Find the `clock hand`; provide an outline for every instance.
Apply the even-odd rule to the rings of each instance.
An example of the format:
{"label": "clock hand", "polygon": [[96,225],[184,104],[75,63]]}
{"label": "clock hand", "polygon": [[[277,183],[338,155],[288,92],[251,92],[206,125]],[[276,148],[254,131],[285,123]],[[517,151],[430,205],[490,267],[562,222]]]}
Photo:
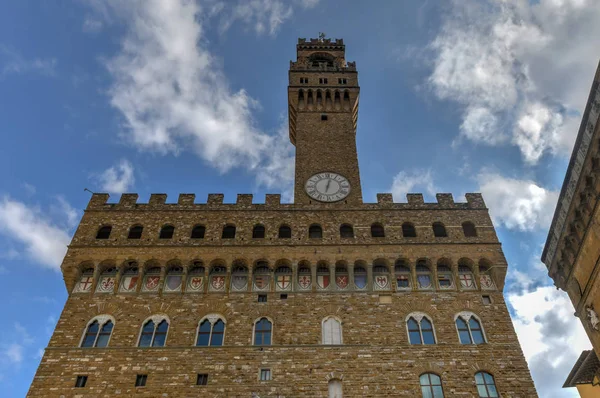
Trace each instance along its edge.
{"label": "clock hand", "polygon": [[332,180],[328,180],[325,191],[325,193],[328,193],[329,188],[331,181]]}

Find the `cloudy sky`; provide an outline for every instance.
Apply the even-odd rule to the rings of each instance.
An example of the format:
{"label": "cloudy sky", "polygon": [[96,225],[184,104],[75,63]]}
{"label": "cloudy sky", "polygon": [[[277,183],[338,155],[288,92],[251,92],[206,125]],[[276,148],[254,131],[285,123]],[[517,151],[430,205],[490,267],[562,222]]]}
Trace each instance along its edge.
{"label": "cloudy sky", "polygon": [[576,391],[560,388],[581,350],[589,346],[566,295],[554,288],[539,259],[599,56],[600,40],[600,2],[593,0],[440,0],[409,1],[345,2],[343,7],[331,0],[146,0],[123,2],[115,0],[5,1],[0,14],[0,200],[0,275],[4,281],[0,296],[4,306],[0,343],[0,385],[5,396],[24,396],[67,296],[58,266],[90,196],[82,189],[110,192],[114,201],[123,192],[138,192],[145,201],[152,192],[167,192],[172,202],[180,192],[195,192],[202,201],[209,192],[224,192],[226,201],[233,202],[237,193],[254,193],[259,202],[266,192],[280,192],[290,198],[294,148],[287,139],[287,73],[298,37],[316,37],[320,31],[345,40],[348,60],[356,61],[362,90],[357,140],[365,202],[374,202],[377,192],[393,192],[396,201],[405,201],[405,192],[421,192],[432,202],[436,192],[450,192],[462,200],[464,192],[483,192],[510,264],[505,297],[541,397],[572,397]]}

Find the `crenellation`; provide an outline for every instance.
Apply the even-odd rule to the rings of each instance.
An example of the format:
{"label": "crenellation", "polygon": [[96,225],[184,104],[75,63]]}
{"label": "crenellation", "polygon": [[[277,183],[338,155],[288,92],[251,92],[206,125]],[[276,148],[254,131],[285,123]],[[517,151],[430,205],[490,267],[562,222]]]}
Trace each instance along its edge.
{"label": "crenellation", "polygon": [[393,197],[391,193],[377,193],[377,204],[384,206],[393,204]]}
{"label": "crenellation", "polygon": [[207,205],[222,205],[223,203],[224,198],[224,194],[219,194],[208,194]]}
{"label": "crenellation", "polygon": [[130,207],[134,207],[137,205],[137,201],[139,196],[137,193],[123,193],[120,198],[119,205],[121,207],[127,208]]}
{"label": "crenellation", "polygon": [[444,207],[451,207],[455,205],[454,198],[453,200],[453,195],[450,193],[437,193],[436,196],[437,203]]}
{"label": "crenellation", "polygon": [[281,204],[281,195],[279,194],[266,194],[265,203],[266,206],[272,206],[279,207]]}
{"label": "crenellation", "polygon": [[178,201],[177,203],[180,205],[189,206],[194,205],[195,198],[195,194],[185,194],[181,193],[183,194],[179,194]]}
{"label": "crenellation", "polygon": [[407,193],[406,196],[409,205],[416,206],[424,205],[424,199],[422,194],[418,193]]}
{"label": "crenellation", "polygon": [[164,205],[166,202],[167,198],[167,194],[161,193],[155,193],[150,195],[150,199],[149,200],[148,205],[153,206],[160,205]]}
{"label": "crenellation", "polygon": [[251,194],[237,194],[237,196],[236,205],[244,207],[247,207],[252,205],[253,195]]}

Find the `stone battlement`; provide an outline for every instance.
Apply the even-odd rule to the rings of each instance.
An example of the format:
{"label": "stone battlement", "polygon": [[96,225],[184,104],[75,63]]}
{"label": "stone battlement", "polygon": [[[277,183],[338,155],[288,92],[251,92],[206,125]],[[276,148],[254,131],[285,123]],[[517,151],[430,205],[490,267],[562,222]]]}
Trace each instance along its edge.
{"label": "stone battlement", "polygon": [[323,39],[315,38],[310,38],[307,42],[307,38],[298,38],[297,48],[310,48],[315,46],[322,47],[331,48],[338,47],[343,49],[345,47],[343,39],[331,39],[327,38]]}
{"label": "stone battlement", "polygon": [[[328,211],[339,207],[335,204],[315,203],[310,205],[289,203],[281,203],[281,194],[266,194],[265,203],[253,203],[253,194],[238,194],[236,203],[224,203],[224,194],[209,194],[206,203],[195,203],[195,194],[179,194],[177,203],[167,203],[167,194],[151,194],[148,202],[138,202],[139,195],[135,193],[128,193],[122,194],[119,201],[115,203],[108,203],[110,195],[106,193],[93,193],[86,210],[131,210],[135,209],[146,210],[150,209],[157,210],[212,210],[216,209],[237,210],[321,210]],[[377,198],[377,203],[365,203],[345,208],[349,210],[377,210],[386,209],[409,210],[413,209],[418,210],[450,210],[455,209],[466,210],[470,209],[479,210],[487,210],[486,206],[480,193],[465,193],[466,202],[455,202],[451,193],[440,193],[436,194],[437,203],[426,203],[422,194],[415,193],[407,194],[407,202],[394,202],[391,193],[378,193]]]}

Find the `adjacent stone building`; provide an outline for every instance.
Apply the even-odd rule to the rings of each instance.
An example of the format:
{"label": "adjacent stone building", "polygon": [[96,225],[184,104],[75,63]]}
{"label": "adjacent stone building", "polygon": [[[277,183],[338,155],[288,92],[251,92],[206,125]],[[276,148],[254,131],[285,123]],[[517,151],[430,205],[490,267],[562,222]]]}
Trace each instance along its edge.
{"label": "adjacent stone building", "polygon": [[297,60],[290,64],[288,93],[290,138],[296,149],[295,203],[281,204],[279,195],[267,195],[263,203],[254,203],[252,195],[238,195],[236,203],[224,203],[223,194],[210,194],[206,203],[197,203],[193,194],[181,194],[175,204],[162,194],[153,194],[147,203],[140,203],[136,194],[123,194],[117,203],[108,202],[108,194],[93,194],[61,267],[70,294],[29,391],[29,397],[102,397],[135,395],[153,397],[420,397],[537,397],[502,294],[507,264],[481,194],[466,194],[466,202],[455,202],[450,194],[437,194],[437,203],[425,203],[421,194],[408,194],[408,203],[394,203],[391,194],[378,194],[376,203],[363,203],[355,140],[359,99],[357,65],[346,61],[344,41],[323,38],[297,41]]}
{"label": "adjacent stone building", "polygon": [[[600,355],[600,320],[598,314],[600,307],[600,279],[598,275],[600,271],[600,207],[598,203],[600,191],[600,134],[599,130],[600,102],[600,65],[596,72],[560,195],[541,260],[546,264],[549,274],[557,287],[567,292],[575,308],[575,314],[581,321],[590,339],[596,355]],[[600,395],[600,386],[594,386],[595,394]],[[600,366],[594,370],[600,377]]]}

